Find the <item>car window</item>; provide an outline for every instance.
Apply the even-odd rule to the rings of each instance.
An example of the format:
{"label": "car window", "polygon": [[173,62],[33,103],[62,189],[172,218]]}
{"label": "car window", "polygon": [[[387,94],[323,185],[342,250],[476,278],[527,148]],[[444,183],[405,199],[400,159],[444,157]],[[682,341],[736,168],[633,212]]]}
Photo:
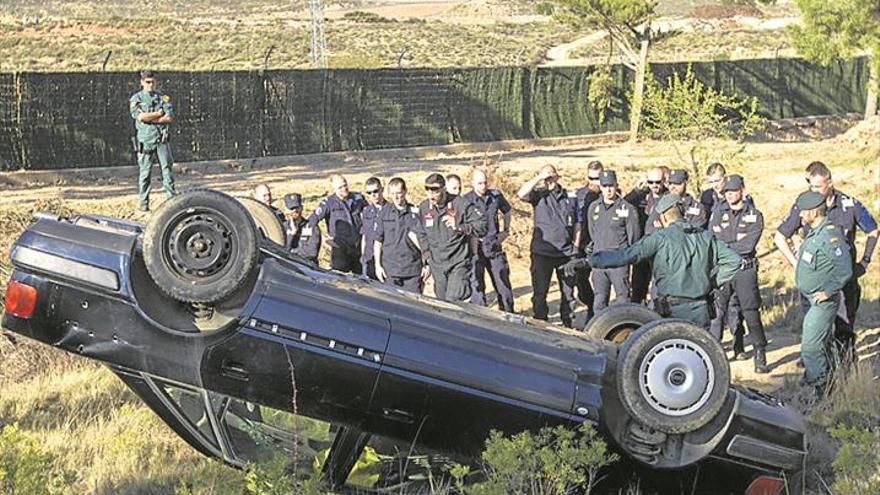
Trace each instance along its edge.
{"label": "car window", "polygon": [[292,413],[254,404],[234,398],[227,397],[219,419],[222,427],[229,441],[232,455],[241,463],[256,462],[269,462],[280,456],[293,461],[296,456],[298,472],[311,472],[319,467],[318,459],[325,457],[331,446],[337,430],[328,422],[301,416],[296,416]]}
{"label": "car window", "polygon": [[219,446],[206,409],[204,395],[202,391],[188,388],[169,383],[163,380],[156,380],[160,389],[177,407],[177,411],[212,445],[217,449]]}

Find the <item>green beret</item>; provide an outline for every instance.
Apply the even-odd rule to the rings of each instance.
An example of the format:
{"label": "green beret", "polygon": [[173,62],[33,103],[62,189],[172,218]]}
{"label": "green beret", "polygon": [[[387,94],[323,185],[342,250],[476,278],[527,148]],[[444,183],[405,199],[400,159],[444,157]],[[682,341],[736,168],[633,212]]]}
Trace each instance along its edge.
{"label": "green beret", "polygon": [[669,193],[660,198],[655,207],[657,212],[662,214],[668,210],[672,207],[677,205],[681,199],[679,195]]}
{"label": "green beret", "polygon": [[825,205],[826,199],[822,194],[812,191],[806,191],[799,195],[796,201],[796,206],[802,211],[815,209]]}

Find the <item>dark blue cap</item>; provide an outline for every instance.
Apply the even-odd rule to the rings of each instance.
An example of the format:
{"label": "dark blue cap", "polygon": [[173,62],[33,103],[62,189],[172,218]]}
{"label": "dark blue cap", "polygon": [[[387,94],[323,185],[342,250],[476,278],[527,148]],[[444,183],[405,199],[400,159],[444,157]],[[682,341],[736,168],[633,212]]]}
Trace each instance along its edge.
{"label": "dark blue cap", "polygon": [[689,176],[687,171],[683,169],[675,169],[670,172],[668,178],[669,183],[679,184],[683,183],[688,180]]}
{"label": "dark blue cap", "polygon": [[617,185],[617,179],[615,171],[611,170],[603,170],[600,175],[599,180],[601,186],[612,186]]}
{"label": "dark blue cap", "polygon": [[290,193],[285,195],[283,199],[285,207],[289,210],[302,207],[302,199],[301,194],[297,193]]}
{"label": "dark blue cap", "polygon": [[733,191],[742,189],[744,186],[744,180],[742,176],[734,174],[726,177],[723,187],[723,191]]}

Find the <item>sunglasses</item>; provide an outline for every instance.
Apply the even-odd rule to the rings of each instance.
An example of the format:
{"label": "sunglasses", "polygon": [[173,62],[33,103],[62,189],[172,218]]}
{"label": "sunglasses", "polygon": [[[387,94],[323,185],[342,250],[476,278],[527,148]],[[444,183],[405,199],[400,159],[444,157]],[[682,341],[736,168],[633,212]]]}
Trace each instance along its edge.
{"label": "sunglasses", "polygon": [[425,186],[425,190],[429,192],[437,192],[443,189],[442,188],[441,186]]}
{"label": "sunglasses", "polygon": [[373,190],[369,190],[365,191],[367,195],[368,194],[373,195],[373,194],[377,194],[382,191],[380,190],[382,189],[375,189]]}
{"label": "sunglasses", "polygon": [[648,180],[647,183],[650,184],[661,184],[664,182],[661,180]]}
{"label": "sunglasses", "polygon": [[601,178],[598,176],[588,176],[588,180],[591,181],[597,181]]}

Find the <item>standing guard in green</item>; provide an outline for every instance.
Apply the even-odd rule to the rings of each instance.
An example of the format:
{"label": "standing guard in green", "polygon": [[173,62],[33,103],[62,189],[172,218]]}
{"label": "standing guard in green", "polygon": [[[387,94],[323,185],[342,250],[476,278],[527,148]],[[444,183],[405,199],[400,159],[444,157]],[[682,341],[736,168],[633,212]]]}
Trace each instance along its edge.
{"label": "standing guard in green", "polygon": [[834,321],[840,301],[839,293],[852,276],[853,268],[848,244],[843,234],[826,216],[826,199],[822,194],[812,191],[801,193],[796,202],[802,222],[810,228],[799,249],[795,277],[796,286],[809,306],[803,319],[801,353],[805,370],[804,381],[807,385],[815,387],[819,395],[823,394],[828,381],[830,368],[828,355]]}
{"label": "standing guard in green", "polygon": [[587,260],[592,267],[601,269],[626,266],[635,263],[650,261],[658,295],[655,308],[664,317],[682,318],[708,330],[710,322],[710,305],[708,299],[713,288],[720,286],[731,280],[740,268],[742,258],[724,243],[717,240],[708,232],[701,228],[689,225],[683,218],[679,207],[680,197],[675,194],[667,194],[658,201],[655,208],[663,228],[641,239],[627,248],[593,253]]}
{"label": "standing guard in green", "polygon": [[130,97],[130,113],[135,122],[137,133],[135,144],[139,169],[138,183],[139,187],[139,211],[149,211],[149,196],[152,165],[157,159],[160,165],[164,191],[169,198],[175,194],[174,180],[172,174],[173,159],[169,139],[169,124],[173,121],[174,111],[170,96],[163,94],[157,90],[157,84],[153,72],[149,70],[140,71],[141,90]]}

